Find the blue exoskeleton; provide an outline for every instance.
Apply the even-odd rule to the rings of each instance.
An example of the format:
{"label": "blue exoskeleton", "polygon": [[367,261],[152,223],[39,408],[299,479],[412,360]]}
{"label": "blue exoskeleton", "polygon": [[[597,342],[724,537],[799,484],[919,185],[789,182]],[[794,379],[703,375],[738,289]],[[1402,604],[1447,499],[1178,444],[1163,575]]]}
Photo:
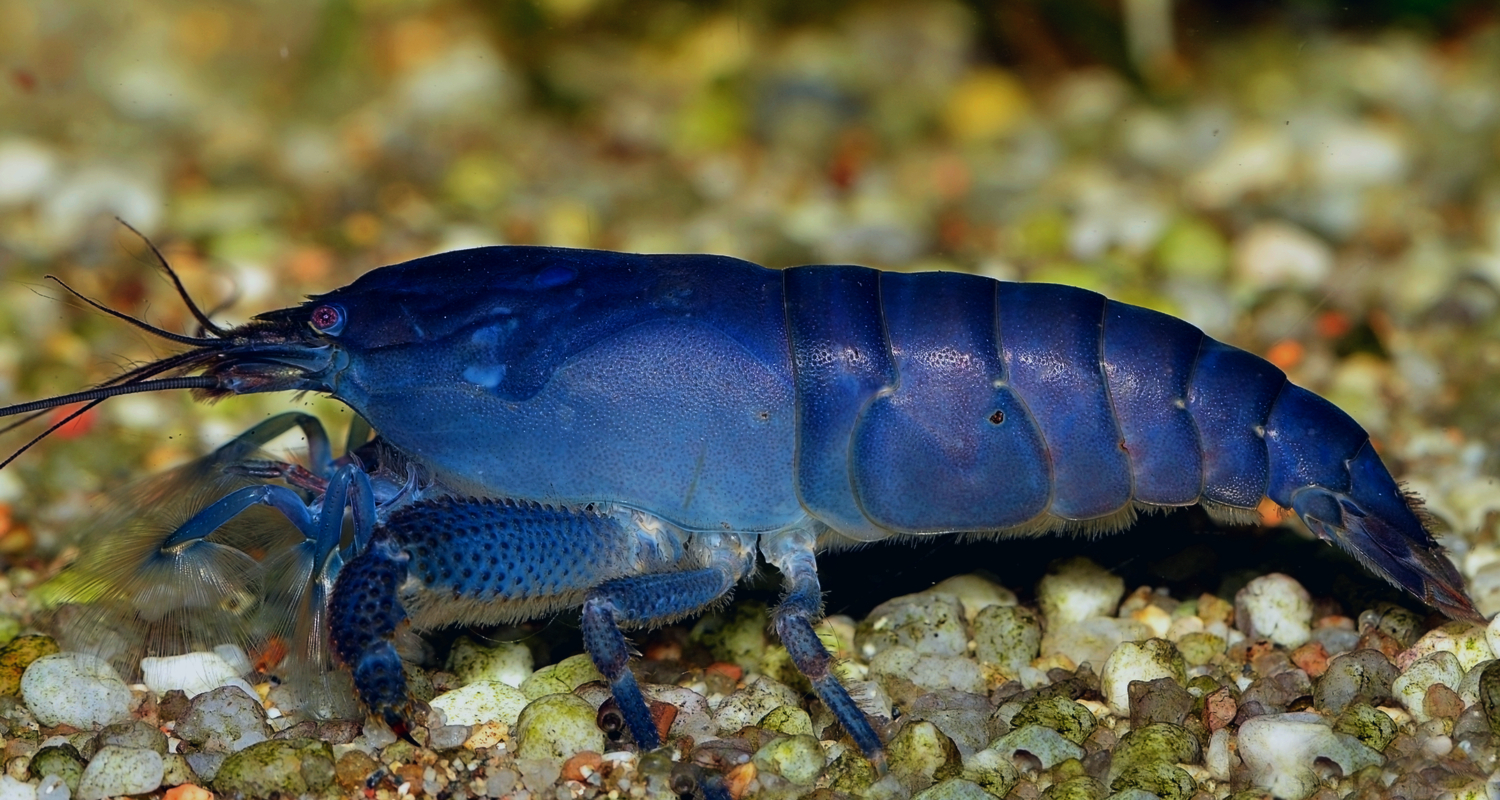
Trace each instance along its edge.
{"label": "blue exoskeleton", "polygon": [[[326,645],[349,670],[364,704],[402,731],[412,723],[405,674],[393,641],[401,627],[518,620],[581,604],[585,647],[610,683],[631,734],[645,747],[660,742],[620,629],[656,626],[720,601],[762,559],[782,574],[786,593],[772,620],[792,659],[865,754],[879,754],[880,738],[830,670],[830,655],[813,631],[822,611],[815,552],[861,542],[952,533],[1011,536],[1068,529],[1101,532],[1125,527],[1140,512],[1197,504],[1222,517],[1245,519],[1267,497],[1379,574],[1454,618],[1479,619],[1459,577],[1354,420],[1254,355],[1215,341],[1181,320],[1066,286],[1006,283],[963,273],[899,274],[852,266],[808,266],[777,270],[715,255],[648,256],[538,247],[492,247],[442,254],[372,271],[345,287],[224,331],[198,313],[207,335],[176,338],[193,349],[126,374],[91,392],[14,407],[8,414],[139,390],[192,389],[205,399],[268,391],[312,391],[339,398],[379,432],[363,457],[334,458],[319,430],[309,471],[249,457],[250,448],[302,419],[273,421],[210,459],[237,480],[118,569],[137,577],[159,563],[173,576],[250,574],[245,533],[221,534],[244,510],[270,505],[301,532],[273,548],[289,552],[253,591],[293,598],[274,607],[298,609],[295,634],[315,656]],[[355,535],[342,536],[345,509],[353,509]]]}

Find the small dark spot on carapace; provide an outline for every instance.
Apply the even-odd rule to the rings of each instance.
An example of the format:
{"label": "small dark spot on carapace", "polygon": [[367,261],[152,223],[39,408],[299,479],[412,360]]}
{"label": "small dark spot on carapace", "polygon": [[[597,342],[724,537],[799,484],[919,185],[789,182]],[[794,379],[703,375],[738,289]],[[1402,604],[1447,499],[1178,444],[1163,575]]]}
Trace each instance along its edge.
{"label": "small dark spot on carapace", "polygon": [[763,410],[756,413],[756,418],[761,421],[768,421],[770,418],[770,411]]}
{"label": "small dark spot on carapace", "polygon": [[998,425],[1004,422],[1005,415],[1003,410],[996,410],[987,418],[991,424]]}

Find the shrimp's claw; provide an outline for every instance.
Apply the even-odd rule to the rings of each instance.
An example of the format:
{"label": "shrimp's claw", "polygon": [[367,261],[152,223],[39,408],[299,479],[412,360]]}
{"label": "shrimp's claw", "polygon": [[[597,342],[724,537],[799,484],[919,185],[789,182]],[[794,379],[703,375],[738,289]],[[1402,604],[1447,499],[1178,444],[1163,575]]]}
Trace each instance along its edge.
{"label": "shrimp's claw", "polygon": [[1414,496],[1403,493],[1382,466],[1373,450],[1367,446],[1349,463],[1351,482],[1348,494],[1313,485],[1293,494],[1292,507],[1318,536],[1337,543],[1369,569],[1452,619],[1483,624],[1487,621],[1466,592],[1463,577],[1424,524],[1421,508]]}

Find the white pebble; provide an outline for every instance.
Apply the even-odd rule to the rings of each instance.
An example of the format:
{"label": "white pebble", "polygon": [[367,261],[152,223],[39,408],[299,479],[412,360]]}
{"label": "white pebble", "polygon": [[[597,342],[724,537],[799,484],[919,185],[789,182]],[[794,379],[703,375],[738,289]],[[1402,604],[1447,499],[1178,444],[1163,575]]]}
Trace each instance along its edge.
{"label": "white pebble", "polygon": [[1055,655],[1065,655],[1075,666],[1088,662],[1098,669],[1123,641],[1142,641],[1152,637],[1152,630],[1142,622],[1111,617],[1094,617],[1070,624],[1058,626],[1048,625],[1042,638],[1040,656],[1045,658]]}
{"label": "white pebble", "polygon": [[254,688],[240,677],[244,673],[237,669],[217,652],[194,652],[176,656],[143,658],[140,663],[144,684],[159,696],[171,690],[181,690],[190,698],[222,686],[236,686],[252,697],[257,696]]}
{"label": "white pebble", "polygon": [[1426,722],[1431,718],[1424,710],[1424,702],[1428,689],[1436,683],[1440,683],[1457,692],[1462,682],[1464,672],[1456,655],[1447,651],[1439,651],[1423,657],[1412,663],[1403,674],[1392,682],[1392,694],[1399,700],[1418,723]]}
{"label": "white pebble", "polygon": [[448,660],[447,669],[455,675],[462,686],[480,681],[497,681],[517,688],[534,670],[533,654],[524,644],[513,642],[504,642],[491,646],[484,646],[468,637],[462,637],[455,643]]}
{"label": "white pebble", "polygon": [[100,800],[114,796],[141,794],[155,790],[160,785],[164,772],[164,762],[161,755],[152,750],[128,748],[111,745],[101,748],[90,761],[78,782],[78,800]]}
{"label": "white pebble", "polygon": [[11,139],[0,143],[0,206],[13,205],[27,202],[39,196],[52,181],[56,159],[51,150],[39,143],[21,139]]}
{"label": "white pebble", "polygon": [[1231,779],[1232,761],[1233,756],[1229,748],[1231,734],[1228,728],[1220,728],[1211,735],[1204,759],[1204,764],[1212,777],[1216,780],[1227,782]]}
{"label": "white pebble", "polygon": [[1112,616],[1125,592],[1125,581],[1087,558],[1077,557],[1060,563],[1039,582],[1037,590],[1039,604],[1049,630],[1093,617]]}
{"label": "white pebble", "polygon": [[1440,651],[1453,652],[1464,670],[1469,670],[1480,663],[1494,658],[1490,642],[1488,629],[1468,622],[1448,622],[1428,632],[1409,648],[1404,657],[1416,659]]}
{"label": "white pebble", "polygon": [[1263,637],[1285,647],[1294,648],[1306,643],[1310,639],[1313,610],[1310,595],[1295,579],[1279,572],[1253,579],[1237,593],[1235,600],[1237,618],[1251,636]]}
{"label": "white pebble", "polygon": [[1014,606],[1018,604],[1017,595],[1009,589],[981,576],[971,574],[951,577],[926,590],[923,594],[945,594],[952,595],[959,601],[966,619],[972,623],[982,609],[992,605],[1007,606]]}
{"label": "white pebble", "polygon": [[48,727],[63,724],[82,729],[95,728],[127,720],[129,716],[130,690],[111,666],[96,656],[80,653],[58,653],[39,658],[29,666],[22,677],[21,692],[24,700],[40,724]]}
{"label": "white pebble", "polygon": [[[37,800],[39,792],[37,785],[20,781],[9,775],[2,775],[0,779],[0,800]],[[56,800],[57,795],[51,795],[49,800]]]}
{"label": "white pebble", "polygon": [[1326,717],[1315,713],[1295,713],[1264,715],[1247,720],[1241,727],[1238,736],[1238,752],[1248,769],[1254,785],[1286,800],[1300,800],[1312,794],[1320,785],[1314,766],[1315,759],[1325,758],[1335,762],[1347,776],[1367,766],[1383,764],[1384,760],[1380,754],[1350,735],[1335,733]]}
{"label": "white pebble", "polygon": [[1128,689],[1132,681],[1150,681],[1162,678],[1172,678],[1180,684],[1185,682],[1185,664],[1181,655],[1171,643],[1160,639],[1150,639],[1141,643],[1123,642],[1105,662],[1100,672],[1101,690],[1111,710],[1117,715],[1126,716],[1130,713]]}
{"label": "white pebble", "polygon": [[1296,226],[1281,221],[1270,221],[1257,224],[1235,242],[1233,260],[1236,276],[1251,288],[1259,290],[1283,287],[1312,287],[1320,285],[1333,269],[1333,250],[1327,243]]}
{"label": "white pebble", "polygon": [[521,712],[528,703],[528,699],[518,688],[497,680],[482,680],[436,696],[429,705],[442,711],[449,725],[473,725],[494,721],[502,722],[511,727],[515,726]]}

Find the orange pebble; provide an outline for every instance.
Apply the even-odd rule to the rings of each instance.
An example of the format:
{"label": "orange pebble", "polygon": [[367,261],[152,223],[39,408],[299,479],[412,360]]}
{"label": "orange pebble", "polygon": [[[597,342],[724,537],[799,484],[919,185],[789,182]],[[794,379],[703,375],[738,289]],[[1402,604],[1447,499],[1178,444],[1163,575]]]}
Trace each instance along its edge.
{"label": "orange pebble", "polygon": [[565,780],[584,782],[591,776],[599,771],[602,761],[601,754],[591,751],[582,751],[569,758],[562,767],[561,774]]}
{"label": "orange pebble", "polygon": [[1283,340],[1275,344],[1266,351],[1266,359],[1283,370],[1289,370],[1296,366],[1301,361],[1305,354],[1305,349],[1301,343],[1291,340]]}
{"label": "orange pebble", "polygon": [[1313,641],[1296,648],[1290,655],[1291,660],[1312,678],[1320,677],[1327,670],[1329,655],[1321,642]]}
{"label": "orange pebble", "polygon": [[213,800],[214,794],[207,789],[191,784],[183,784],[168,789],[163,796],[163,800]]}
{"label": "orange pebble", "polygon": [[724,662],[717,662],[708,666],[705,670],[706,673],[715,673],[723,675],[729,678],[737,683],[743,677],[743,668],[735,664]]}

